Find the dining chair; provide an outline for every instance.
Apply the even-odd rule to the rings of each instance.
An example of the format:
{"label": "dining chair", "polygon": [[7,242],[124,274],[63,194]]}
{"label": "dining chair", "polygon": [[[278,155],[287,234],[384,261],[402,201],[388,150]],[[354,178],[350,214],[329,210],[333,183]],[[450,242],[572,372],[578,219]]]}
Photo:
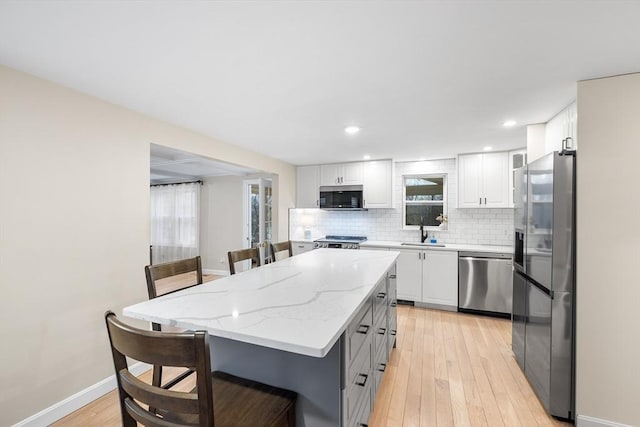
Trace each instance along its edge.
{"label": "dining chair", "polygon": [[251,268],[258,267],[260,266],[260,254],[258,248],[248,248],[250,249],[245,249],[233,251],[228,251],[229,268],[231,276],[236,273],[235,267],[235,263],[247,260],[251,260]]}
{"label": "dining chair", "polygon": [[[147,284],[149,299],[153,299],[160,296],[198,285],[203,283],[201,260],[200,255],[196,257],[177,261],[145,266],[145,273]],[[162,366],[158,365],[153,367],[152,383],[155,386],[161,386],[168,389],[187,378],[193,371],[189,369],[162,385]],[[152,329],[155,331],[162,331],[162,327],[159,323],[152,322]],[[187,273],[194,273],[187,277]]]}
{"label": "dining chair", "polygon": [[276,254],[281,252],[288,251],[288,257],[292,257],[292,248],[291,241],[282,241],[284,242],[273,243],[272,242],[270,246],[271,248],[271,252],[272,262],[278,261],[277,260],[277,256]]}
{"label": "dining chair", "polygon": [[[204,331],[174,333],[142,330],[120,321],[112,311],[106,311],[105,317],[117,382],[123,427],[134,427],[139,423],[145,426],[162,426],[173,427],[184,426],[229,427],[252,426],[295,426],[295,409],[297,394],[291,391],[267,385],[219,371],[211,372],[211,364],[208,333]],[[188,392],[169,390],[146,383],[130,373],[128,358],[156,365],[186,367],[193,367],[196,373],[196,386]],[[153,412],[148,408],[157,408]]]}

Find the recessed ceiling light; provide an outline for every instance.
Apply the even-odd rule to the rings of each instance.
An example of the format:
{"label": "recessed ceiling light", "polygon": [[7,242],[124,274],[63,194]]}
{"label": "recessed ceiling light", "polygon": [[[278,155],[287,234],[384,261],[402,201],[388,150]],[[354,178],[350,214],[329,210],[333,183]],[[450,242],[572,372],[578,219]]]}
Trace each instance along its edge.
{"label": "recessed ceiling light", "polygon": [[490,146],[486,146],[482,148],[484,149],[482,150],[487,151],[491,151],[493,148]]}
{"label": "recessed ceiling light", "polygon": [[512,127],[516,125],[516,121],[514,120],[508,120],[503,123],[504,128],[505,127]]}
{"label": "recessed ceiling light", "polygon": [[368,160],[372,157],[369,155],[364,155],[363,158],[364,160]]}
{"label": "recessed ceiling light", "polygon": [[356,126],[348,126],[344,129],[346,133],[352,135],[356,134],[360,131],[360,127]]}

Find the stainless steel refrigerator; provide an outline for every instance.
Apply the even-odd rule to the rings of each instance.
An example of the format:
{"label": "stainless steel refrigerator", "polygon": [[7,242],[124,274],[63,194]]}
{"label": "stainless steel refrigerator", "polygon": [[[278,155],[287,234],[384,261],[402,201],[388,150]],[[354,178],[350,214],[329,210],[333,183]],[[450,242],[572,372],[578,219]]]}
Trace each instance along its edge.
{"label": "stainless steel refrigerator", "polygon": [[512,348],[517,361],[545,409],[553,416],[573,420],[575,415],[575,341],[574,337],[575,319],[575,151],[551,153],[515,171],[514,209],[514,225],[515,237],[514,252],[512,334]]}

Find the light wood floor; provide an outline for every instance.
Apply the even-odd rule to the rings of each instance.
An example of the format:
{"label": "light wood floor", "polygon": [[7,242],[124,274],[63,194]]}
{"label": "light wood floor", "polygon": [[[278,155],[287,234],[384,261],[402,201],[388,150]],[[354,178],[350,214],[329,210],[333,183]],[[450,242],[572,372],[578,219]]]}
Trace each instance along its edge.
{"label": "light wood floor", "polygon": [[[403,306],[398,306],[398,340],[384,376],[369,423],[369,427],[432,426],[570,426],[548,416],[543,409],[516,363],[510,349],[511,325],[509,320]],[[52,426],[120,426],[120,415],[115,390],[57,422]],[[148,371],[142,377],[149,382],[150,375]]]}

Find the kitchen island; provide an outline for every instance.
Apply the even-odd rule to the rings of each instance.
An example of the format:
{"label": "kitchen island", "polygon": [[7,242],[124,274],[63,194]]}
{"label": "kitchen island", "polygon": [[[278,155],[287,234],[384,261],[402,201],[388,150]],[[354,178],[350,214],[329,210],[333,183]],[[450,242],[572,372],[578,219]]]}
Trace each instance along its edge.
{"label": "kitchen island", "polygon": [[346,426],[366,424],[384,368],[395,339],[395,263],[399,253],[392,251],[351,251],[332,249],[320,249],[131,306],[122,310],[125,316],[193,330],[207,330],[211,336],[212,368],[298,392],[296,421],[298,426]]}

